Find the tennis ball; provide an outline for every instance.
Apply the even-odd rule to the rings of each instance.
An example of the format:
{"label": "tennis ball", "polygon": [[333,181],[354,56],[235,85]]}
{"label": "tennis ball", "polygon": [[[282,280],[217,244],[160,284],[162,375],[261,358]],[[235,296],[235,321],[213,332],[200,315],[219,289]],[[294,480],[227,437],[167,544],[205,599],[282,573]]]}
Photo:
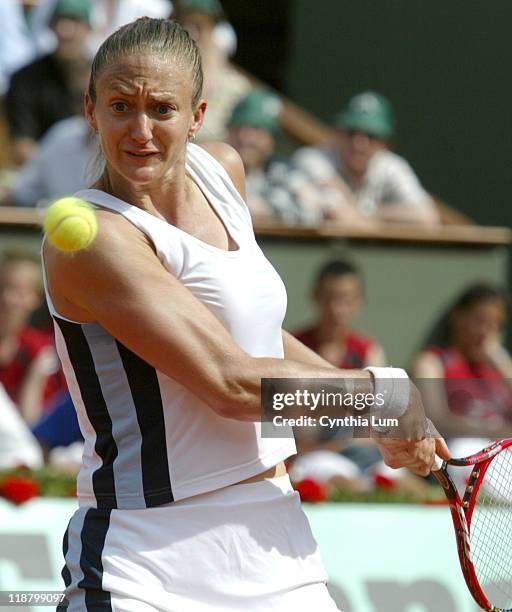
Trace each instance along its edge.
{"label": "tennis ball", "polygon": [[55,201],[46,211],[43,226],[49,241],[58,249],[65,252],[74,252],[88,247],[94,239],[97,233],[97,221],[94,209],[88,202],[76,197],[65,197]]}

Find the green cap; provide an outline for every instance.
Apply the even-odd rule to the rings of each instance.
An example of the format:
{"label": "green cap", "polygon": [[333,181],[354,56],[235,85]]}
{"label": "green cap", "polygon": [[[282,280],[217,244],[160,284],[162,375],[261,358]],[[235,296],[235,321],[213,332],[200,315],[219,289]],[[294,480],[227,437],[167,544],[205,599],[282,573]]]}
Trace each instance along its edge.
{"label": "green cap", "polygon": [[394,117],[392,108],[390,103],[384,96],[372,91],[368,91],[356,95],[352,97],[344,108],[335,118],[335,123],[345,129],[354,130],[359,130],[381,139],[385,140],[391,137],[394,132]]}
{"label": "green cap", "polygon": [[53,19],[60,17],[69,17],[82,20],[89,24],[91,23],[91,0],[58,0],[55,7],[52,18]]}
{"label": "green cap", "polygon": [[181,10],[196,11],[204,12],[210,14],[216,18],[220,18],[223,14],[223,9],[221,3],[217,0],[180,0],[177,4],[177,8]]}
{"label": "green cap", "polygon": [[233,126],[246,125],[262,128],[274,133],[278,130],[279,124],[279,117],[282,105],[281,101],[276,95],[265,89],[254,89],[237,103],[232,112],[230,119],[228,123],[229,127]]}

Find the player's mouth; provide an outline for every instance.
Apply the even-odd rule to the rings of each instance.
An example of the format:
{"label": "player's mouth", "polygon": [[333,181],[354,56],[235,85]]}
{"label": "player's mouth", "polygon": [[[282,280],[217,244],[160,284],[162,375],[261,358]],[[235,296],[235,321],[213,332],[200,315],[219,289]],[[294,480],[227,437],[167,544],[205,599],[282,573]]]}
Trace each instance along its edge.
{"label": "player's mouth", "polygon": [[124,152],[129,156],[134,158],[143,159],[152,157],[158,155],[159,151],[149,150],[144,150],[132,151],[128,150]]}

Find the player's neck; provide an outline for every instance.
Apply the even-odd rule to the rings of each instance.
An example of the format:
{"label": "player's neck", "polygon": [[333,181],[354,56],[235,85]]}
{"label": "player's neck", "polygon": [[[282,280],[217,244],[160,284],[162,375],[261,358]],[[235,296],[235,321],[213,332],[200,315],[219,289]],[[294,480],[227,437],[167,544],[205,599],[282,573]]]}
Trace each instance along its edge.
{"label": "player's neck", "polygon": [[190,188],[188,184],[190,180],[187,176],[183,167],[182,171],[176,171],[168,174],[166,178],[158,181],[155,185],[147,184],[136,184],[126,180],[122,177],[113,172],[106,170],[94,187],[100,189],[153,215],[161,217],[174,224],[179,214],[180,208],[187,208]]}

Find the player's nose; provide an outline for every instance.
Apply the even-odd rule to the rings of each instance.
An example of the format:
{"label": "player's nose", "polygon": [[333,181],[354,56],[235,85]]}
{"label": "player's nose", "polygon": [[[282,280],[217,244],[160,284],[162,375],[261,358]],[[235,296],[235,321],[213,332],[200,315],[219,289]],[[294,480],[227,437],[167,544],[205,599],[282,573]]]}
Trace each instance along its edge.
{"label": "player's nose", "polygon": [[152,139],[152,135],[153,127],[153,123],[150,117],[145,113],[137,113],[134,117],[131,123],[130,128],[130,135],[133,140],[140,143],[145,143]]}

